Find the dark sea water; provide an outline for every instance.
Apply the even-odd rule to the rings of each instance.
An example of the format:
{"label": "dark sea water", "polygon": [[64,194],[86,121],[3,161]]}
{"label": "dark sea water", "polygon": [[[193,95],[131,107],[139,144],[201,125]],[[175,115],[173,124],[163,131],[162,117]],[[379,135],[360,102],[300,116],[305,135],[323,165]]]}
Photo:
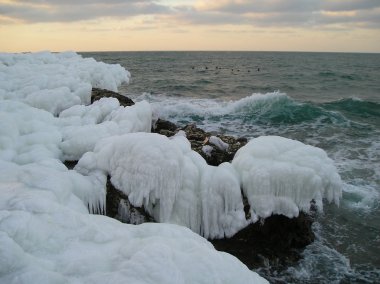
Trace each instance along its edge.
{"label": "dark sea water", "polygon": [[317,238],[315,242],[307,247],[303,253],[303,259],[293,266],[280,270],[275,267],[263,267],[256,271],[274,283],[380,283],[380,69],[380,54],[299,53],[253,52],[117,52],[111,53],[85,53],[84,56],[108,63],[119,63],[132,73],[131,85],[121,87],[119,91],[135,100],[148,100],[152,105],[156,115],[182,125],[194,122],[205,130],[252,138],[262,135],[278,135],[298,140],[324,149],[334,161],[344,182],[343,197],[339,206],[325,204],[324,212],[318,214],[314,227]]}

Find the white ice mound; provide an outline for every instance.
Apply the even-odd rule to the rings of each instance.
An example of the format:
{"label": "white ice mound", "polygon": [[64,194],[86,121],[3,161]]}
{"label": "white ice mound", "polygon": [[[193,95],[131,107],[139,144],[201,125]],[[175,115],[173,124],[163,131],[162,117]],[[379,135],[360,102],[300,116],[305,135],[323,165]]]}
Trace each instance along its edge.
{"label": "white ice mound", "polygon": [[137,226],[123,224],[113,219],[99,215],[90,215],[80,201],[68,190],[70,186],[79,189],[85,184],[68,182],[73,178],[66,179],[59,175],[60,169],[50,170],[40,165],[20,166],[10,163],[1,163],[0,179],[0,283],[117,283],[268,283],[234,257],[228,254],[216,251],[210,243],[186,228],[167,224],[145,224]]}
{"label": "white ice mound", "polygon": [[59,117],[59,122],[62,127],[63,140],[60,146],[64,154],[63,160],[79,160],[85,152],[92,151],[96,143],[103,138],[133,132],[151,132],[152,113],[150,105],[145,101],[139,102],[134,105],[125,107],[121,106],[116,98],[103,98],[88,106],[80,105],[74,106],[62,112]]}
{"label": "white ice mound", "polygon": [[312,146],[306,145],[298,141],[288,139],[276,136],[264,136],[252,140],[238,151],[233,159],[232,164],[239,174],[243,190],[248,199],[253,214],[259,217],[265,218],[273,214],[282,214],[288,217],[293,217],[298,216],[300,210],[308,213],[310,206],[310,201],[314,200],[319,208],[322,209],[322,199],[325,198],[330,202],[334,202],[338,204],[342,193],[341,189],[342,185],[340,177],[332,161],[323,150]]}
{"label": "white ice mound", "polygon": [[117,91],[117,87],[124,82],[129,83],[130,73],[118,64],[111,65],[96,61],[91,58],[83,58],[74,52],[59,53],[41,52],[39,53],[13,54],[0,53],[0,99],[18,100],[34,107],[46,110],[56,115],[62,111],[74,105],[90,103],[91,87],[97,87]]}
{"label": "white ice mound", "polygon": [[17,101],[4,100],[0,100],[0,160],[12,161],[18,164],[26,164],[48,159],[60,159],[62,155],[59,146],[62,139],[62,135],[60,129],[56,124],[57,120],[52,114],[44,110],[38,109]]}
{"label": "white ice mound", "polygon": [[132,133],[126,135],[104,139],[95,146],[94,152],[88,152],[80,160],[75,169],[86,175],[99,174],[99,170],[111,176],[111,181],[116,188],[124,192],[134,206],[143,206],[158,222],[174,223],[186,226],[207,238],[219,238],[231,236],[247,225],[243,208],[239,181],[233,167],[228,162],[217,167],[208,166],[203,158],[197,153],[191,150],[189,141],[184,136],[176,136],[171,139],[161,135],[148,133]]}

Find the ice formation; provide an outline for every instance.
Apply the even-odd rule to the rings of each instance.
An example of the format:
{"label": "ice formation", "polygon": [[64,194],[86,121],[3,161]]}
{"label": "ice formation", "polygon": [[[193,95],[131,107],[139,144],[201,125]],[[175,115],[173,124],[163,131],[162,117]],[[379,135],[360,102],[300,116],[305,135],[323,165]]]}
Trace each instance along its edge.
{"label": "ice formation", "polygon": [[209,139],[209,143],[214,145],[215,146],[220,150],[223,151],[227,151],[229,146],[229,144],[224,142],[220,138],[215,136],[211,136]]}
{"label": "ice formation", "polygon": [[[166,224],[127,225],[104,216],[88,214],[104,210],[106,177],[101,169],[107,159],[100,161],[99,169],[89,169],[86,174],[67,169],[62,160],[80,158],[86,151],[95,151],[84,155],[83,162],[95,155],[103,145],[109,150],[111,144],[123,139],[129,135],[133,138],[144,134],[124,134],[129,132],[150,130],[151,116],[150,106],[145,101],[132,107],[122,108],[114,99],[104,99],[89,106],[91,86],[115,90],[120,83],[128,81],[129,73],[118,65],[109,65],[90,59],[85,59],[74,53],[61,53],[55,54],[45,52],[34,54],[0,54],[0,283],[246,283],[268,283],[234,257],[225,253],[218,252],[204,239],[184,227]],[[153,188],[133,195],[135,200],[148,203],[143,197],[161,193],[165,198],[151,205],[151,211],[160,212],[163,205],[162,216],[171,218],[169,207],[176,213],[184,205],[182,214],[191,219],[202,204],[189,202],[200,194],[204,198],[214,198],[213,202],[220,205],[208,208],[209,219],[196,221],[215,223],[214,219],[223,216],[223,231],[228,232],[234,217],[234,204],[222,207],[224,195],[231,200],[237,199],[236,192],[218,187],[218,183],[228,176],[229,187],[238,188],[239,184],[230,164],[208,171],[200,181],[210,186],[201,192],[186,190],[181,191],[155,192]],[[173,147],[171,157],[164,165],[182,174],[181,178],[169,181],[161,177],[160,181],[179,189],[201,188],[198,177],[206,165],[201,158],[190,151],[185,138],[175,137],[167,145],[153,142],[152,147],[146,140],[136,147],[154,155],[156,150]],[[154,165],[142,152],[141,157],[147,164],[138,163],[131,169],[140,171],[147,176]],[[120,171],[125,165],[109,159],[109,165],[116,165],[114,180],[123,175]],[[220,228],[209,225],[206,230],[211,234],[220,233]],[[116,155],[112,159],[136,159]],[[172,194],[177,194],[173,205]],[[178,169],[172,168],[177,161]],[[141,182],[149,185],[149,180]],[[196,222],[191,226],[201,226]],[[159,152],[156,161],[160,161]],[[138,186],[137,178],[133,181]]]}
{"label": "ice formation", "polygon": [[333,163],[322,149],[306,145],[298,141],[276,136],[266,136],[257,138],[252,140],[238,151],[233,159],[232,164],[239,174],[243,190],[251,206],[251,213],[259,217],[265,218],[273,214],[282,214],[291,218],[297,216],[300,210],[308,212],[310,206],[310,201],[314,200],[318,207],[322,209],[322,199],[325,198],[330,202],[335,202],[337,205],[341,196],[341,180]]}
{"label": "ice formation", "polygon": [[32,55],[28,54],[0,54],[0,95],[0,99],[18,100],[36,108],[44,109],[56,115],[62,111],[74,105],[90,103],[90,92],[92,87],[98,87],[115,91],[122,82],[129,82],[130,73],[119,65],[111,65],[98,62],[90,58],[85,59],[78,55],[72,52],[68,52],[55,54],[48,52],[40,52]]}
{"label": "ice formation", "polygon": [[239,180],[231,164],[225,163],[217,167],[209,166],[199,154],[191,150],[189,141],[181,135],[175,136],[171,139],[161,135],[149,133],[134,133],[105,139],[97,143],[94,152],[87,152],[80,160],[75,169],[85,175],[99,174],[100,169],[103,173],[103,181],[106,175],[110,175],[112,184],[127,195],[132,205],[145,208],[157,221],[183,225],[202,235],[207,238],[221,238],[225,236],[229,237],[248,224],[244,213]]}
{"label": "ice formation", "polygon": [[91,105],[87,106],[79,105],[74,106],[64,111],[60,115],[60,123],[63,127],[62,133],[63,137],[61,145],[65,160],[77,160],[85,153],[93,149],[97,141],[103,138],[133,132],[150,132],[151,128],[151,120],[152,112],[149,104],[145,101],[139,102],[132,106],[124,107],[120,105],[116,98],[104,98],[95,102]]}
{"label": "ice formation", "polygon": [[209,145],[205,145],[202,147],[202,151],[206,156],[210,157],[212,153],[212,151],[215,149],[211,146]]}

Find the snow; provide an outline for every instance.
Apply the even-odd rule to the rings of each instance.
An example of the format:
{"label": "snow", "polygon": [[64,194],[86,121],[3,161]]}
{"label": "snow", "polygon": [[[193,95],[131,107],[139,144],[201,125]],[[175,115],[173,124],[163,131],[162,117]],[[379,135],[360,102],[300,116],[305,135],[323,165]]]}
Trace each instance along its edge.
{"label": "snow", "polygon": [[[116,91],[118,85],[129,80],[129,73],[119,65],[110,65],[84,58],[74,53],[56,53],[43,52],[31,54],[0,54],[0,283],[235,283],[268,283],[232,256],[215,250],[210,243],[190,230],[177,225],[148,223],[136,226],[124,224],[105,216],[88,213],[104,213],[106,173],[112,173],[112,182],[130,190],[132,200],[140,204],[145,204],[154,215],[170,222],[187,225],[194,230],[203,230],[204,235],[215,236],[230,233],[245,222],[239,223],[242,208],[239,182],[232,166],[228,163],[217,168],[207,166],[204,160],[190,149],[189,143],[185,137],[177,136],[171,139],[144,133],[126,134],[138,131],[150,131],[152,112],[148,103],[142,102],[130,107],[122,107],[115,99],[103,99],[89,106],[91,87],[97,87]],[[61,161],[82,158],[78,170],[68,170]],[[129,187],[125,177],[131,178]]]}
{"label": "snow", "polygon": [[300,210],[308,213],[310,206],[310,201],[314,200],[319,208],[322,209],[322,199],[325,198],[330,202],[334,202],[339,205],[339,200],[342,194],[342,182],[332,161],[323,150],[312,146],[306,145],[298,141],[276,136],[267,136],[253,139],[246,145],[238,150],[232,162],[232,164],[239,174],[243,190],[251,207],[251,213],[256,216],[265,218],[273,214],[282,214],[288,217],[293,217],[298,216]]}

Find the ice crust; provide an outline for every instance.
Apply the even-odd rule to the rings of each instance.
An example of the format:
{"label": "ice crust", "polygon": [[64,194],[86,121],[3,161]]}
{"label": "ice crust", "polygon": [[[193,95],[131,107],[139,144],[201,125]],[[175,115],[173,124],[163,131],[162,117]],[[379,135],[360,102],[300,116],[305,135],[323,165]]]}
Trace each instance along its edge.
{"label": "ice crust", "polygon": [[[112,181],[128,187],[127,182],[121,178],[127,176],[135,186],[140,186],[135,173],[122,173],[123,167],[142,171],[147,179],[139,182],[151,186],[139,193],[130,186],[134,201],[149,205],[152,213],[179,224],[186,218],[193,221],[192,213],[200,216],[199,207],[207,204],[210,197],[218,206],[209,207],[206,220],[197,219],[191,226],[199,229],[202,224],[207,224],[203,234],[213,235],[231,231],[236,225],[233,221],[235,212],[232,204],[240,204],[235,190],[240,186],[230,164],[202,172],[207,166],[200,156],[191,151],[186,138],[177,136],[171,140],[156,136],[151,142],[135,138],[146,134],[125,134],[131,132],[150,131],[152,116],[150,105],[142,102],[130,107],[121,107],[115,99],[103,99],[89,106],[91,87],[97,87],[116,91],[118,85],[129,80],[129,72],[117,65],[109,65],[84,58],[74,53],[56,53],[43,52],[34,54],[0,54],[0,283],[268,283],[232,256],[215,250],[210,243],[187,228],[169,224],[144,224],[136,226],[124,224],[104,216],[88,214],[105,212],[105,169],[113,173]],[[180,192],[162,190],[158,193],[151,182],[149,169],[158,169],[151,156],[157,155],[156,161],[161,161],[161,151],[172,147],[168,153],[166,164],[158,165],[163,174],[159,179]],[[80,172],[67,169],[62,161],[69,159],[78,159],[82,157],[80,165],[88,164],[87,168],[82,167]],[[183,211],[184,218],[170,215],[170,209],[175,212]],[[110,154],[111,159],[96,157],[95,153]],[[191,203],[199,194],[206,200],[196,203]],[[223,200],[224,196],[230,200],[237,200],[227,206]],[[124,160],[136,162],[134,166],[121,164]],[[130,139],[130,145],[122,145],[123,139]],[[224,180],[225,188],[218,186]],[[140,155],[136,154],[138,150],[144,150]],[[165,175],[173,178],[170,182]],[[130,157],[122,155],[133,153]]]}
{"label": "ice crust", "polygon": [[[260,218],[266,218],[273,214],[281,214],[290,218],[298,216],[300,211],[309,212],[311,200],[322,210],[322,199],[338,204],[341,196],[341,181],[332,160],[328,158],[325,152],[318,148],[306,145],[298,141],[276,136],[260,137],[252,140],[237,152],[231,164],[224,163],[217,167],[209,166],[201,156],[190,148],[189,141],[180,134],[170,139],[161,135],[149,133],[133,133],[122,136],[105,139],[98,143],[93,152],[86,153],[79,161],[76,170],[85,175],[103,175],[102,179],[109,175],[114,186],[125,193],[132,205],[145,208],[158,222],[181,224],[208,238],[217,238],[230,237],[244,227]],[[241,187],[250,205],[251,219],[246,220],[242,202]]]}
{"label": "ice crust", "polygon": [[103,88],[116,91],[118,86],[124,82],[129,83],[130,73],[119,65],[111,65],[96,61],[91,58],[83,58],[75,53],[71,52],[59,53],[55,54],[48,52],[39,52],[41,53],[27,54],[12,54],[0,53],[0,95],[0,99],[5,99],[18,100],[34,107],[46,110],[56,115],[63,110],[75,105],[82,104],[90,104],[91,87]]}
{"label": "ice crust", "polygon": [[245,218],[238,177],[230,163],[225,163],[217,167],[209,166],[199,154],[191,150],[189,141],[181,135],[175,136],[171,139],[161,135],[150,133],[132,133],[121,136],[105,139],[98,143],[93,152],[86,153],[79,161],[75,169],[84,175],[99,174],[100,169],[103,173],[103,180],[109,174],[114,186],[125,193],[134,206],[143,207],[159,222],[181,224],[208,238],[217,238],[230,237],[249,223]]}
{"label": "ice crust", "polygon": [[259,217],[265,218],[273,214],[282,214],[290,218],[298,216],[300,210],[308,212],[310,205],[310,201],[314,200],[319,209],[323,208],[322,198],[326,198],[330,202],[335,202],[338,206],[342,191],[342,182],[332,161],[323,150],[312,146],[306,145],[298,141],[276,136],[264,136],[252,140],[238,151],[233,159],[232,164],[239,174],[243,190],[251,206],[251,213]]}
{"label": "ice crust", "polygon": [[228,143],[226,143],[220,139],[221,138],[215,136],[211,136],[209,139],[209,143],[214,145],[215,146],[220,150],[223,151],[227,151],[229,146]]}

